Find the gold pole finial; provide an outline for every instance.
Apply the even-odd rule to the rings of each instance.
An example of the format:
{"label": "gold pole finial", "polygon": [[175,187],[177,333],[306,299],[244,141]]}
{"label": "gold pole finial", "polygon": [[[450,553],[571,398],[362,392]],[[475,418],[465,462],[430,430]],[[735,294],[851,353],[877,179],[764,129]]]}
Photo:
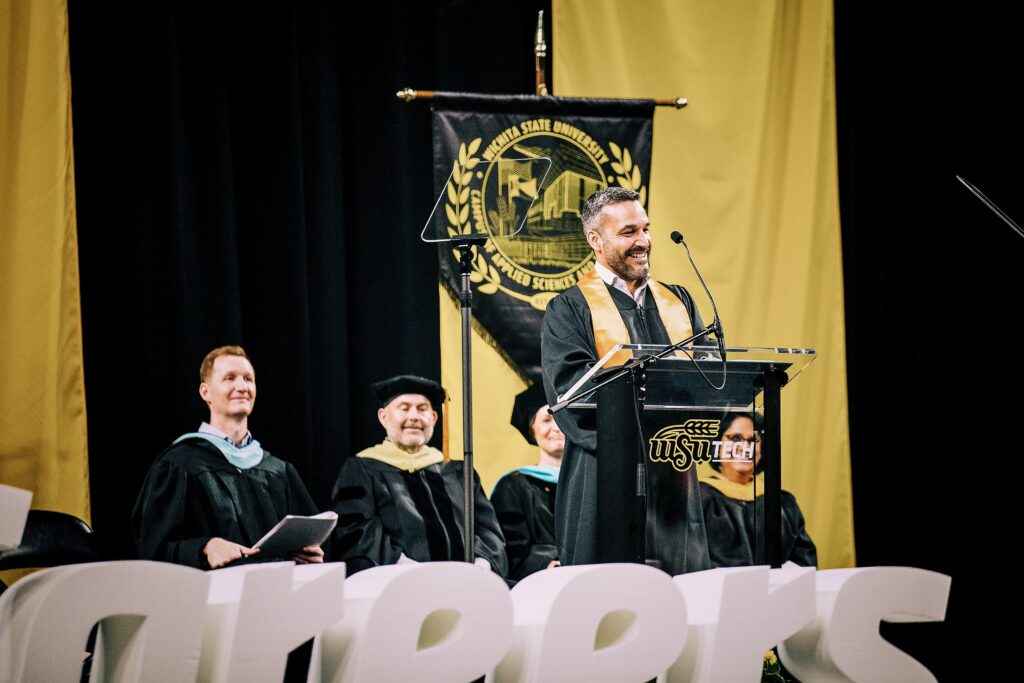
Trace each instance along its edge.
{"label": "gold pole finial", "polygon": [[545,41],[545,37],[543,23],[543,17],[544,11],[540,10],[538,13],[538,18],[535,36],[535,56],[543,58],[547,56],[547,46]]}
{"label": "gold pole finial", "polygon": [[547,46],[544,33],[543,18],[544,13],[541,9],[538,14],[537,26],[535,36],[535,61],[536,83],[536,95],[541,96],[548,95],[545,70],[545,59],[547,56]]}

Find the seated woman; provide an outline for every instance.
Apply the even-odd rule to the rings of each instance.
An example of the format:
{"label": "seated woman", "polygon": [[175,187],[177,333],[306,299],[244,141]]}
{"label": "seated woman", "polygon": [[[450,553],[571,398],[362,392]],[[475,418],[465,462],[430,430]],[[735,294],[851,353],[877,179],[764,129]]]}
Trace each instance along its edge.
{"label": "seated woman", "polygon": [[[765,563],[764,505],[763,464],[761,460],[761,435],[763,431],[763,417],[758,413],[731,413],[722,420],[719,430],[718,440],[721,444],[718,461],[713,460],[711,466],[718,472],[700,481],[701,498],[707,533],[710,559],[715,567],[748,566]],[[806,531],[803,517],[794,495],[782,490],[782,562],[790,561],[803,566],[817,566],[816,548]],[[743,455],[743,445],[753,445],[753,458]]]}
{"label": "seated woman", "polygon": [[565,442],[564,436],[547,410],[546,400],[539,381],[516,397],[511,422],[529,443],[539,447],[538,465],[518,468],[501,476],[490,495],[504,536],[509,563],[509,579],[516,581],[543,569],[558,566],[557,551],[555,544],[553,514],[558,475]]}

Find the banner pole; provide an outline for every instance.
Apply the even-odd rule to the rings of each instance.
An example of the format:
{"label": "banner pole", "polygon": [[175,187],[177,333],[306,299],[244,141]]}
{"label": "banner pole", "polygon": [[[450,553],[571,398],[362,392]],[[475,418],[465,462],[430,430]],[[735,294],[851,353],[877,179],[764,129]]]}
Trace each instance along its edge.
{"label": "banner pole", "polygon": [[[406,102],[410,102],[422,100],[431,100],[436,96],[436,91],[430,90],[418,90],[406,87],[395,92],[397,98]],[[682,109],[689,105],[687,98],[681,97],[673,99],[653,99],[655,105],[661,107],[671,107],[677,109]],[[600,98],[602,99],[627,101],[628,98]],[[450,93],[454,95],[468,95],[472,93]],[[557,98],[560,99],[574,99],[572,98]]]}

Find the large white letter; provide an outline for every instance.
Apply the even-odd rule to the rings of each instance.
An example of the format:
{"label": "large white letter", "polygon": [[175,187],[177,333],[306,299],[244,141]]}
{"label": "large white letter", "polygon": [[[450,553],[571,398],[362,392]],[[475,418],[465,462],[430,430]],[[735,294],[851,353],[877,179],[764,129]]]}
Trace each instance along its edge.
{"label": "large white letter", "polygon": [[0,550],[5,550],[17,547],[21,542],[32,497],[32,492],[7,485],[0,484]]}
{"label": "large white letter", "polygon": [[321,680],[334,682],[349,681],[468,681],[486,675],[508,650],[512,629],[512,609],[507,586],[496,574],[466,563],[452,562],[430,562],[420,564],[377,567],[360,572],[347,580],[345,590],[345,618],[322,635],[320,645],[322,652]]}
{"label": "large white letter", "polygon": [[922,569],[895,567],[823,570],[817,573],[817,619],[809,626],[780,645],[780,655],[786,667],[801,680],[838,682],[859,681],[929,682],[937,680],[922,664],[881,638],[878,627],[880,620],[908,622],[940,621],[944,619],[951,580],[948,576]]}
{"label": "large white letter", "polygon": [[289,652],[340,620],[343,615],[343,586],[345,579],[345,565],[340,563],[296,566],[289,561],[227,568],[211,572],[209,608],[201,666],[201,680],[208,681],[280,682],[284,675]]}
{"label": "large white letter", "polygon": [[92,626],[101,622],[92,674],[93,680],[116,681],[192,681],[196,679],[208,584],[208,575],[198,570],[169,564],[143,561],[130,561],[75,565],[44,570],[20,580],[0,597],[0,681],[78,681],[81,675],[84,649]]}
{"label": "large white letter", "polygon": [[554,568],[530,575],[512,590],[515,624],[513,647],[494,673],[496,681],[641,681],[653,678],[666,670],[682,649],[686,637],[687,605],[667,574],[653,568],[636,564],[605,564]]}
{"label": "large white letter", "polygon": [[684,652],[668,672],[668,681],[756,681],[760,679],[765,651],[769,649],[813,620],[815,604],[814,569],[791,566],[769,571],[768,566],[718,569],[677,576],[673,580],[685,597],[689,608],[689,638]]}

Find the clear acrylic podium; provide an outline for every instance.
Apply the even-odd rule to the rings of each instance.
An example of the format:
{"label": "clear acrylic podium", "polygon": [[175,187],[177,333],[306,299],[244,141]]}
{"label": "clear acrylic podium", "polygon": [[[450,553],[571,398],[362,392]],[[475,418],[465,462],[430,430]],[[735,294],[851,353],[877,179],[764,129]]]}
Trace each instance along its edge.
{"label": "clear acrylic podium", "polygon": [[[674,355],[657,360],[640,375],[626,375],[574,403],[572,410],[596,410],[597,444],[597,556],[600,562],[649,562],[673,574],[685,572],[684,542],[673,544],[672,510],[685,515],[687,496],[697,495],[695,469],[698,462],[708,462],[716,451],[713,445],[719,422],[730,412],[764,411],[765,429],[762,436],[765,500],[765,559],[773,567],[781,566],[781,390],[815,359],[814,350],[795,348],[727,348],[727,383],[720,392],[710,385],[721,383],[722,363],[714,347],[686,347]],[[602,371],[600,363],[562,399],[586,392],[616,367]],[[602,360],[607,361],[618,350],[630,351],[634,357],[653,355],[667,347],[656,345],[619,345]],[[647,510],[660,511],[653,520],[647,518]],[[685,537],[686,529],[681,525],[678,538]]]}

